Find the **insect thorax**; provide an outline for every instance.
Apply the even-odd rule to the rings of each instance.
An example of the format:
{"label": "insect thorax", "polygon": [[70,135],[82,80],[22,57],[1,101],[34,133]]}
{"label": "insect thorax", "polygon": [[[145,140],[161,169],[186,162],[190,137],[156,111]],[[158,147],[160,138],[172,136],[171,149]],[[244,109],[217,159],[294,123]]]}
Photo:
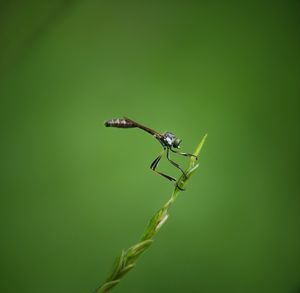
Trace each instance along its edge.
{"label": "insect thorax", "polygon": [[170,132],[165,132],[163,135],[164,143],[169,146],[172,146],[174,141],[175,141],[176,137],[175,135]]}
{"label": "insect thorax", "polygon": [[163,141],[161,142],[164,147],[170,147],[179,148],[179,145],[181,141],[178,137],[177,139],[176,137],[173,133],[169,132],[165,132],[164,134],[163,132]]}

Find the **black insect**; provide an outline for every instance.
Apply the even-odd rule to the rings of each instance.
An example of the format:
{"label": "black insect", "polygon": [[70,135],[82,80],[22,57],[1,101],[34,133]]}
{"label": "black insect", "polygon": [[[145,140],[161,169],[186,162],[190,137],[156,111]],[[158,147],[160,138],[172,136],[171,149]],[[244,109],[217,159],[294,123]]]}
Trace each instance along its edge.
{"label": "black insect", "polygon": [[[108,120],[103,124],[107,127],[126,128],[139,128],[147,132],[156,138],[160,142],[163,147],[163,150],[159,156],[151,163],[150,168],[154,171],[171,181],[176,182],[175,178],[158,171],[156,169],[162,157],[166,153],[167,158],[170,163],[180,170],[185,177],[187,176],[183,170],[179,165],[179,164],[170,159],[170,151],[176,153],[180,155],[191,157],[195,157],[197,160],[197,157],[192,154],[177,151],[180,147],[181,139],[177,138],[173,133],[169,132],[160,133],[154,130],[140,124],[128,118],[124,117],[125,118],[120,118]],[[176,184],[177,188],[184,190],[182,189]]]}

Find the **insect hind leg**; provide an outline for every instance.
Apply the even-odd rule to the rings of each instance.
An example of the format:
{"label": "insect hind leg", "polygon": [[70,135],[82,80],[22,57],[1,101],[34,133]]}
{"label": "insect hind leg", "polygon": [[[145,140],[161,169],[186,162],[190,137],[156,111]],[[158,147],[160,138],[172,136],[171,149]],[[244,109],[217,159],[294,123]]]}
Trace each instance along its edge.
{"label": "insect hind leg", "polygon": [[162,176],[170,181],[175,183],[175,185],[179,190],[183,191],[184,189],[180,187],[177,183],[177,180],[173,177],[171,176],[158,171],[156,169],[162,157],[162,154],[160,154],[151,164],[150,166],[151,170],[152,170],[158,174]]}

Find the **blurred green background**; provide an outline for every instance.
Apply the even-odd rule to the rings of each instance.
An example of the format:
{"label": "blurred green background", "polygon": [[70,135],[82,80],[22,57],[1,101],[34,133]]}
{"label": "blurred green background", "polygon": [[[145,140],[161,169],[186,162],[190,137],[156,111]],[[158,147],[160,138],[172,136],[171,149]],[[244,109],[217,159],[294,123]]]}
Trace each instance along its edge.
{"label": "blurred green background", "polygon": [[[200,159],[201,167],[172,209],[169,220],[160,232],[152,246],[139,261],[137,267],[116,287],[115,292],[198,292],[202,293],[231,292],[250,292],[295,293],[300,291],[300,252],[299,145],[300,43],[300,1],[30,1],[0,1],[0,16],[1,206],[0,216],[1,240],[1,258],[0,292],[64,292],[79,293],[92,292],[109,273],[113,260],[120,250],[137,242],[151,216],[171,196],[171,183],[150,171],[149,165],[162,148],[153,138],[139,130],[106,129],[103,125],[104,120],[125,115],[160,131],[171,130],[183,139],[182,149],[191,153],[205,132],[209,134]],[[178,177],[178,171],[162,161],[160,169]],[[183,166],[187,160],[175,157]]]}

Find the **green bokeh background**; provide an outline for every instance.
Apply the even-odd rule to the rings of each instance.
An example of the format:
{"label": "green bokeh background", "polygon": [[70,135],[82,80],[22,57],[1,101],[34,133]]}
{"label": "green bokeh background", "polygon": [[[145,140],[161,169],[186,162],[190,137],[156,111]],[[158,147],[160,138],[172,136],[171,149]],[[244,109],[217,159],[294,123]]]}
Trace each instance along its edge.
{"label": "green bokeh background", "polygon": [[[125,115],[160,131],[171,130],[183,139],[183,150],[191,152],[206,132],[210,134],[201,154],[199,170],[172,209],[170,217],[151,247],[139,261],[137,267],[116,287],[115,292],[168,292],[295,293],[300,291],[300,217],[299,178],[300,40],[300,1],[40,1],[2,1],[0,5],[0,95],[1,143],[1,209],[0,292],[84,293],[93,291],[109,273],[114,258],[122,249],[136,243],[153,213],[168,199],[172,190],[171,184],[149,170],[150,163],[160,151],[160,145],[148,135],[136,129],[125,130],[103,128],[104,120]],[[160,168],[176,176],[178,172],[163,161]],[[185,158],[176,158],[182,165],[186,164]]]}

